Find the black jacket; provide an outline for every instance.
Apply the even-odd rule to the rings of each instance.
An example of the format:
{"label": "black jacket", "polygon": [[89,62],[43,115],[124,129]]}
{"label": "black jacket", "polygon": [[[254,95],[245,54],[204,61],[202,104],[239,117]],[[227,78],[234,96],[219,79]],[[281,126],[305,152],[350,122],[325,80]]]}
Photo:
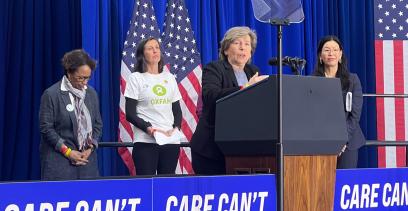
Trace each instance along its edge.
{"label": "black jacket", "polygon": [[[195,132],[193,135],[191,142],[191,150],[203,156],[214,159],[223,159],[224,156],[214,141],[215,127],[216,100],[228,95],[239,90],[240,90],[232,67],[227,61],[219,60],[218,61],[212,62],[208,64],[204,67],[202,81],[202,94],[203,106],[201,115]],[[243,68],[247,76],[248,80],[259,70],[255,65],[248,64]]]}

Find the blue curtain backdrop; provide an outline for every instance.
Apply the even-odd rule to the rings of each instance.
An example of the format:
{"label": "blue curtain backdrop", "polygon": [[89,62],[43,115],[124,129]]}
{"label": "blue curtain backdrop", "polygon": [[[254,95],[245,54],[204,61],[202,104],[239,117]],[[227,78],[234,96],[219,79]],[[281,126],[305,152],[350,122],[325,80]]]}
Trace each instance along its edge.
{"label": "blue curtain backdrop", "polygon": [[81,0],[60,0],[56,1],[40,0],[35,1],[13,0],[7,0],[0,3],[0,80],[0,172],[1,180],[17,180],[38,179],[40,170],[39,159],[39,146],[38,111],[41,95],[44,90],[62,77],[63,73],[60,63],[60,59],[66,51],[81,47]]}
{"label": "blue curtain backdrop", "polygon": [[[98,62],[98,67],[90,83],[98,91],[104,125],[102,141],[117,141],[120,66],[123,44],[133,10],[134,0],[61,0],[55,1],[39,0],[34,3],[21,0],[7,0],[0,3],[0,158],[0,180],[16,180],[39,179],[39,165],[38,146],[39,142],[38,121],[38,110],[40,97],[43,90],[60,79],[63,71],[58,63],[64,52],[77,48],[84,47]],[[283,55],[303,57],[308,62],[303,74],[308,75],[312,72],[316,57],[316,48],[319,38],[328,34],[338,35],[343,42],[351,71],[359,75],[365,93],[375,93],[374,55],[373,44],[374,35],[373,22],[373,1],[336,0],[303,0],[305,16],[304,22],[284,27],[283,48]],[[216,59],[218,55],[218,44],[226,30],[232,26],[243,25],[251,27],[258,33],[258,46],[252,62],[259,66],[264,74],[273,74],[277,70],[267,65],[268,58],[276,55],[276,29],[270,25],[259,22],[253,17],[251,0],[186,0],[186,6],[188,10],[203,64]],[[127,175],[128,173],[115,148],[99,149],[99,163],[101,174],[105,176]],[[368,139],[376,139],[376,129],[375,100],[365,99],[364,109],[361,119],[361,125]],[[359,167],[375,167],[377,158],[375,148],[361,150]],[[159,27],[163,26],[165,9],[165,0],[152,0],[154,5]],[[290,70],[285,69],[285,73],[290,74]]]}

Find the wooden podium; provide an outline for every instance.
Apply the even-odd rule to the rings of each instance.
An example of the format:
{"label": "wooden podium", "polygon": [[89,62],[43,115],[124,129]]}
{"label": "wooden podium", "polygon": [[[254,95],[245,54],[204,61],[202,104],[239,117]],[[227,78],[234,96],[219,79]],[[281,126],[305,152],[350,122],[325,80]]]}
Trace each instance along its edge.
{"label": "wooden podium", "polygon": [[[329,78],[292,76],[282,75],[282,108],[283,112],[282,129],[284,162],[284,211],[313,210],[333,210],[336,164],[337,155],[347,141],[347,134],[340,80]],[[226,156],[226,168],[228,174],[277,173],[277,164],[282,161],[276,158],[277,130],[277,107],[276,76],[271,76],[267,79],[246,89],[232,94],[217,101],[216,116],[215,141]]]}

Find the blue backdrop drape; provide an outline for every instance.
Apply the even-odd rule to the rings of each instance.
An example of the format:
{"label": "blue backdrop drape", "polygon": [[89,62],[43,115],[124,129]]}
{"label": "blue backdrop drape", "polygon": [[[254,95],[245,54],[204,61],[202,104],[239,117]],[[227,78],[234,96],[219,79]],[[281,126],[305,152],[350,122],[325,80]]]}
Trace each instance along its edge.
{"label": "blue backdrop drape", "polygon": [[[118,0],[114,1],[98,0],[66,0],[52,1],[40,0],[34,4],[20,0],[8,0],[1,8],[1,15],[0,42],[4,46],[0,50],[0,142],[0,167],[2,180],[21,179],[39,179],[38,145],[39,141],[38,124],[38,109],[40,95],[45,88],[60,79],[62,72],[59,66],[59,60],[65,51],[83,46],[98,62],[98,67],[90,83],[99,93],[102,116],[104,124],[103,141],[117,141],[120,64],[122,48],[135,0]],[[365,93],[375,93],[374,55],[373,44],[373,1],[335,0],[303,0],[305,16],[304,22],[284,27],[283,55],[303,57],[308,63],[303,74],[308,75],[312,72],[316,57],[316,48],[319,38],[328,34],[338,35],[343,42],[351,71],[359,75]],[[255,30],[258,36],[258,45],[252,62],[259,66],[264,74],[273,74],[277,70],[267,65],[268,58],[276,55],[276,29],[270,25],[258,22],[253,16],[251,0],[185,0],[203,63],[216,59],[218,55],[218,44],[226,30],[232,26],[245,25]],[[127,175],[128,173],[115,149],[99,149],[99,164],[102,175]],[[364,109],[361,119],[361,125],[368,139],[376,139],[375,100],[365,99]],[[376,166],[376,155],[375,148],[365,149],[361,150],[359,166],[364,167]],[[165,0],[152,0],[160,28],[164,20]]]}

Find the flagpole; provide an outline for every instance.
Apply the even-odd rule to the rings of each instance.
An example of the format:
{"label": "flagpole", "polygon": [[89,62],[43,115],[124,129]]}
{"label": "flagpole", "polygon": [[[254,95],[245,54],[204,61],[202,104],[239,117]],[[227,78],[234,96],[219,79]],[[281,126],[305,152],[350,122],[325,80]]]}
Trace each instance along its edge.
{"label": "flagpole", "polygon": [[282,59],[282,36],[283,34],[282,27],[289,25],[289,19],[271,19],[270,24],[277,27],[277,42],[278,46],[277,53],[278,60],[277,83],[277,105],[278,109],[277,110],[278,116],[277,121],[278,119],[277,144],[277,169],[277,178],[276,182],[277,186],[277,211],[283,211],[284,209],[284,152],[282,123],[283,123],[282,118],[283,120],[282,109],[282,64],[283,66]]}

